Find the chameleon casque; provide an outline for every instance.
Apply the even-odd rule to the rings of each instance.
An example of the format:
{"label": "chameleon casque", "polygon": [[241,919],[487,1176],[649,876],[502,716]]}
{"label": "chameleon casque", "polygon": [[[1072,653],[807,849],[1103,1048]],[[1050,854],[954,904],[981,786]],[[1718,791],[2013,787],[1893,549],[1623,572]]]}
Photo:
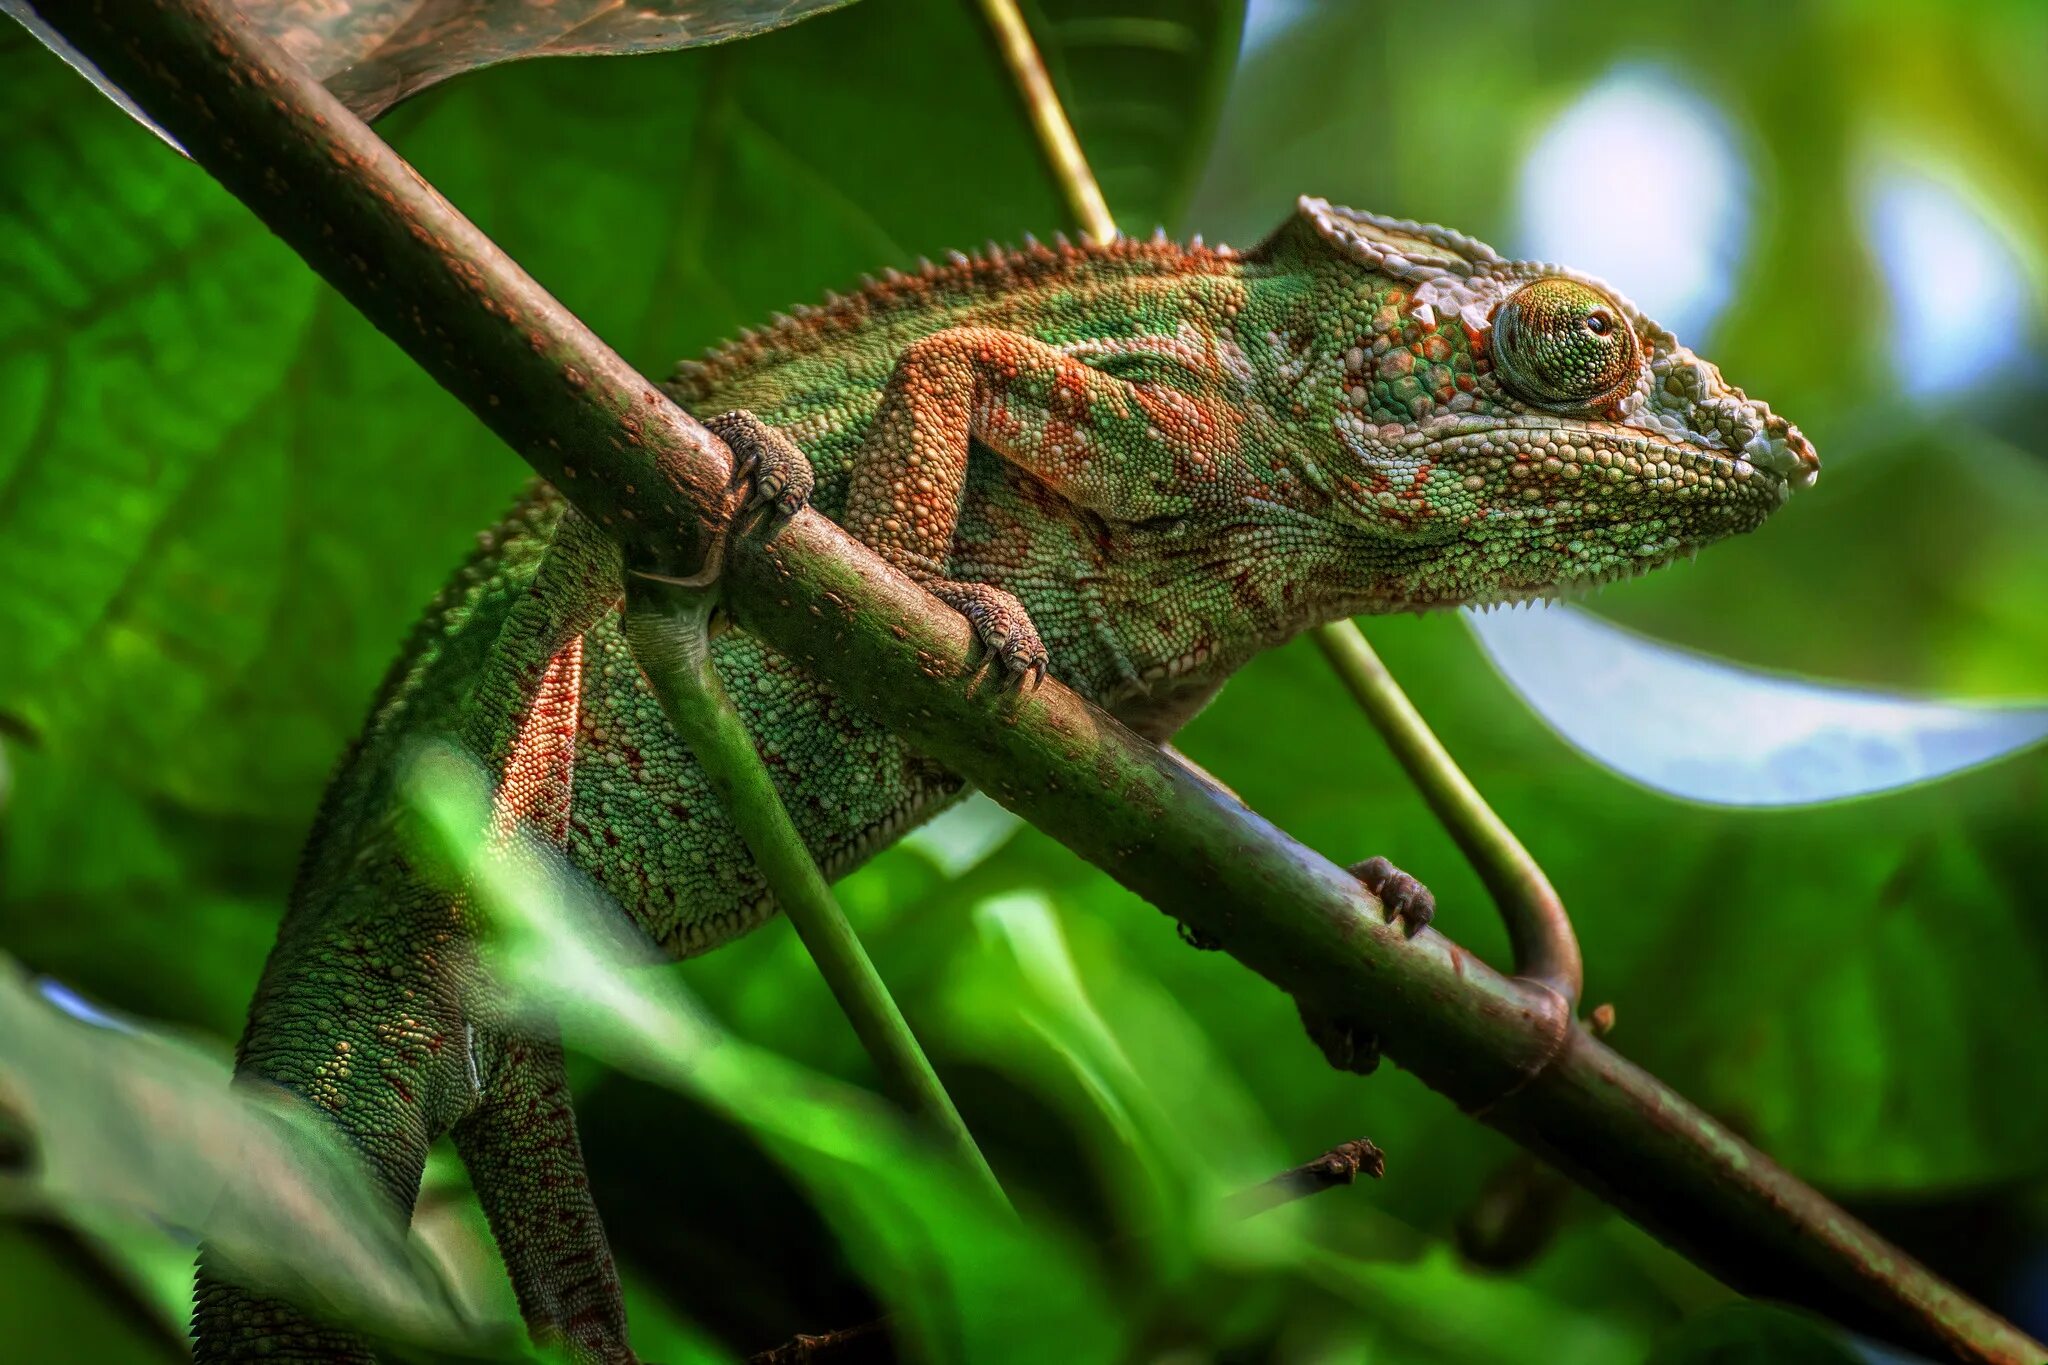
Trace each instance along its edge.
{"label": "chameleon casque", "polygon": [[[789,512],[808,501],[967,616],[999,664],[1018,674],[1047,670],[1142,733],[1164,741],[1249,657],[1310,626],[1348,615],[1524,599],[1636,574],[1759,523],[1818,468],[1802,434],[1599,283],[1550,265],[1509,262],[1469,236],[1309,199],[1253,251],[1154,240],[1024,246],[878,280],[680,367],[667,389],[726,439],[762,495]],[[649,937],[679,957],[708,951],[762,923],[775,910],[703,773],[672,733],[621,634],[621,552],[544,486],[490,531],[414,632],[325,799],[239,1052],[239,1076],[292,1090],[344,1132],[399,1210],[411,1210],[429,1143],[451,1129],[500,1243],[530,1329],[581,1361],[632,1362],[613,1266],[584,1174],[557,1043],[503,1025],[476,964],[464,907],[408,863],[395,811],[399,764],[421,736],[455,735],[499,774],[499,811],[527,820],[605,888]],[[713,657],[812,853],[828,876],[841,875],[961,794],[964,785],[755,638],[727,630]],[[203,1252],[194,1327],[199,1361],[372,1359],[361,1342],[225,1281]]]}

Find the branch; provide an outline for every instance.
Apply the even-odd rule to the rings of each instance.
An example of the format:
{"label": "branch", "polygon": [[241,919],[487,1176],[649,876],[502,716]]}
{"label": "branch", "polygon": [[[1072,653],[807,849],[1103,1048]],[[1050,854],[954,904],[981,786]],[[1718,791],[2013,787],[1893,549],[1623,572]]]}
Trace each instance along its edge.
{"label": "branch", "polygon": [[[740,538],[731,547],[724,593],[739,622],[907,739],[1323,1015],[1358,1021],[1431,1086],[1573,1175],[1735,1287],[1802,1305],[1914,1348],[1959,1360],[2038,1365],[2048,1352],[1926,1270],[1570,1021],[1556,995],[1503,977],[1430,929],[1409,940],[1345,871],[1297,843],[1054,681],[1022,694],[978,667],[967,624],[821,515],[804,511],[767,540]],[[218,0],[46,0],[44,16],[343,293],[585,511],[634,547],[692,570],[726,505],[729,466],[709,436],[565,311],[313,79]]]}

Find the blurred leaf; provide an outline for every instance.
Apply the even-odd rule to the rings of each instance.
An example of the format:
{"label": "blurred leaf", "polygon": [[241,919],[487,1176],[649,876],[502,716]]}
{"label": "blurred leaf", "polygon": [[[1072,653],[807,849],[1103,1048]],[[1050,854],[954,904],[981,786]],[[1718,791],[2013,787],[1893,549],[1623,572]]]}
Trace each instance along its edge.
{"label": "blurred leaf", "polygon": [[961,946],[944,974],[943,1032],[948,1048],[1000,1067],[1055,1102],[1088,1137],[1086,1148],[1102,1166],[1096,1179],[1118,1235],[1146,1237],[1146,1250],[1169,1276],[1185,1273],[1189,1254],[1273,1254],[1258,1230],[1283,1220],[1271,1220],[1251,1230],[1224,1212],[1224,1196],[1291,1164],[1241,1087],[1213,1057],[1199,1029],[1149,979],[1120,962],[1108,945],[1096,945],[1084,964],[1058,913],[1043,896],[1015,893],[986,900],[972,911],[979,935]]}
{"label": "blurred leaf", "polygon": [[405,779],[409,803],[424,817],[423,852],[469,885],[496,932],[489,954],[515,1005],[562,1021],[572,1036],[619,1067],[692,1095],[747,1126],[806,1188],[847,1245],[849,1257],[894,1312],[920,1360],[1111,1361],[1122,1357],[1119,1322],[1076,1249],[1054,1230],[1019,1220],[895,1110],[876,1098],[722,1034],[678,989],[674,976],[647,970],[651,946],[591,881],[523,829],[503,851],[491,847],[489,784],[475,762],[444,746],[423,748]]}
{"label": "blurred leaf", "polygon": [[1479,1365],[1523,1365],[1537,1342],[1543,1358],[1573,1361],[1575,1365],[1632,1365],[1641,1358],[1643,1341],[1629,1326],[1574,1307],[1520,1283],[1479,1275],[1459,1265],[1444,1247],[1409,1265],[1357,1261],[1330,1247],[1322,1260],[1310,1263],[1309,1272],[1364,1309],[1394,1360],[1418,1362],[1452,1360]]}
{"label": "blurred leaf", "polygon": [[1135,236],[1181,220],[1221,110],[1224,92],[1235,69],[1246,5],[1240,0],[1021,0],[1021,8],[1106,200],[1122,230]]}
{"label": "blurred leaf", "polygon": [[1970,706],[1909,698],[1769,675],[1666,645],[1610,625],[1583,611],[1563,608],[1465,614],[1466,622],[1506,681],[1566,740],[1592,759],[1663,794],[1734,807],[1798,805],[1863,795],[1935,779],[2031,746],[2048,737],[2048,706]]}
{"label": "blurred leaf", "polygon": [[278,831],[254,822],[196,819],[164,803],[146,801],[111,776],[46,752],[15,750],[14,757],[28,798],[14,804],[0,831],[0,945],[37,970],[138,1015],[190,1023],[221,1039],[238,1035],[255,981],[273,940],[298,831]]}
{"label": "blurred leaf", "polygon": [[440,1271],[397,1222],[354,1157],[329,1137],[327,1128],[282,1098],[229,1090],[226,1066],[170,1039],[142,1031],[112,1030],[66,1017],[37,996],[12,962],[0,958],[0,1099],[27,1129],[32,1154],[28,1177],[0,1184],[12,1202],[95,1218],[114,1217],[188,1247],[202,1235],[248,1282],[392,1337],[468,1350],[485,1344],[449,1301]]}
{"label": "blurred leaf", "polygon": [[930,822],[908,833],[902,844],[929,857],[946,877],[956,878],[973,869],[1011,837],[1023,823],[1019,818],[980,793],[974,793]]}
{"label": "blurred leaf", "polygon": [[1732,1304],[1697,1315],[1659,1344],[1644,1365],[1861,1365],[1865,1359],[1839,1333],[1800,1313],[1761,1304]]}

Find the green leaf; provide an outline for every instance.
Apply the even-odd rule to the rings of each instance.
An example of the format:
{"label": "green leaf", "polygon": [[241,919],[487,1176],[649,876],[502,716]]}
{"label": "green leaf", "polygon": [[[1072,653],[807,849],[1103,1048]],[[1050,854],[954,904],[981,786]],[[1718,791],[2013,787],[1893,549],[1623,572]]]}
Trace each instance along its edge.
{"label": "green leaf", "polygon": [[1246,5],[1226,0],[1023,0],[1021,8],[1105,198],[1122,230],[1135,235],[1180,222],[1223,105],[1223,95],[1236,64]]}
{"label": "green leaf", "polygon": [[[0,853],[0,937],[41,969],[100,986],[139,1009],[234,1032],[267,928],[282,904],[319,792],[413,617],[525,480],[524,467],[192,165],[168,153],[20,33],[0,31],[0,265],[11,285],[0,292],[0,632],[10,643],[0,682],[0,735],[31,735],[36,752],[15,749],[17,836]],[[858,6],[745,43],[616,63],[530,63],[497,68],[425,97],[387,121],[386,134],[485,229],[650,375],[777,310],[919,256],[1066,225],[1037,148],[977,15],[955,0]],[[1200,159],[1197,131],[1219,97],[1239,7],[1215,3],[1125,34],[1097,25],[1047,49],[1094,85],[1116,79],[1120,52],[1130,81],[1082,115],[1084,135],[1114,138],[1117,119],[1149,101],[1175,137],[1123,142],[1160,175],[1156,199],[1125,199],[1134,220],[1159,221]],[[969,164],[987,179],[969,195],[954,168]]]}
{"label": "green leaf", "polygon": [[[628,6],[584,0],[360,0],[313,5],[286,0],[244,0],[237,8],[260,30],[317,76],[355,114],[370,121],[418,92],[467,71],[535,57],[624,55],[658,52],[727,42],[785,26],[852,0],[648,0]],[[21,0],[0,0],[0,7],[140,121],[156,127]]]}
{"label": "green leaf", "polygon": [[15,963],[0,957],[0,1097],[27,1137],[28,1173],[0,1183],[9,1202],[81,1218],[90,1226],[111,1219],[187,1248],[200,1236],[246,1281],[388,1336],[469,1351],[488,1344],[450,1300],[440,1268],[395,1220],[356,1159],[307,1113],[279,1098],[231,1092],[223,1063],[167,1036],[95,1025],[65,1016],[37,996]]}
{"label": "green leaf", "polygon": [[370,120],[412,94],[463,72],[531,57],[627,55],[722,43],[775,29],[850,2],[846,0],[649,0],[626,7],[595,0],[441,0],[422,6],[415,0],[356,0],[312,8],[282,0],[246,0],[240,7],[282,46],[310,68],[357,114]]}
{"label": "green leaf", "polygon": [[561,1020],[571,1036],[615,1065],[695,1097],[750,1129],[808,1191],[848,1248],[849,1256],[901,1320],[894,1326],[921,1359],[975,1361],[1039,1361],[1054,1353],[1080,1363],[1123,1358],[1123,1329],[1078,1252],[1057,1229],[1018,1219],[974,1176],[879,1099],[722,1034],[669,977],[646,970],[644,943],[598,887],[523,828],[501,849],[490,836],[490,785],[475,762],[446,746],[423,748],[405,778],[408,803],[423,817],[420,852],[448,878],[472,887],[477,907],[492,928],[486,953],[514,1008]]}

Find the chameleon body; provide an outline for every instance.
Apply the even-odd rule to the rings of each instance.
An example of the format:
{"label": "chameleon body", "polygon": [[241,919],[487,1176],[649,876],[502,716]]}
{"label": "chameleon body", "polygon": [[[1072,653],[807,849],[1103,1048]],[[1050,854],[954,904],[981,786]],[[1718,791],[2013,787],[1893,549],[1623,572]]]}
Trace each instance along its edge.
{"label": "chameleon body", "polygon": [[[1510,262],[1462,234],[1304,201],[1268,241],[1248,252],[1156,240],[998,250],[874,282],[680,367],[668,390],[728,439],[763,494],[790,510],[808,500],[966,615],[1003,668],[1051,672],[1143,733],[1165,740],[1250,656],[1312,625],[1356,613],[1523,599],[1633,574],[1759,523],[1818,467],[1801,434],[1603,286],[1552,266]],[[671,733],[621,634],[620,552],[543,487],[493,529],[416,629],[326,799],[240,1051],[240,1074],[292,1089],[347,1133],[399,1211],[412,1208],[428,1143],[451,1128],[491,1219],[532,1332],[587,1361],[632,1361],[609,1254],[586,1186],[556,1043],[504,1026],[476,967],[460,899],[432,889],[407,861],[394,812],[396,772],[418,737],[456,735],[499,774],[498,815],[530,821],[607,889],[647,935],[679,956],[707,951],[761,923],[774,909],[704,775]],[[715,661],[808,845],[828,875],[840,875],[958,795],[963,785],[760,641],[731,630],[715,642]],[[195,1325],[199,1360],[370,1360],[363,1344],[228,1283],[203,1252]]]}

